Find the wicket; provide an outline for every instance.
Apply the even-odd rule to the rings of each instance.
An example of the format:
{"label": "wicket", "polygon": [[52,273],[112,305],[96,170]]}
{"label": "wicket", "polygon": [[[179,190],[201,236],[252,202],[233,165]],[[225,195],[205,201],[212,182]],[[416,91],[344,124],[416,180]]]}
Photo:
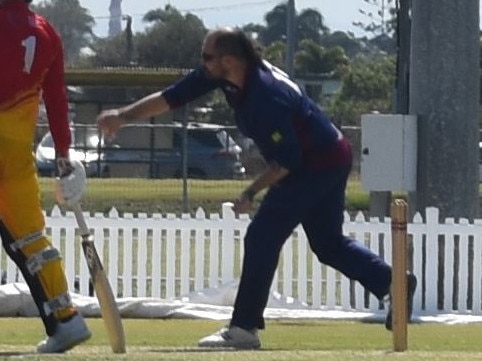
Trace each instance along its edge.
{"label": "wicket", "polygon": [[392,280],[391,291],[392,315],[393,347],[394,351],[401,352],[407,350],[407,324],[408,320],[407,309],[407,220],[407,203],[401,199],[395,199],[391,205],[392,254]]}

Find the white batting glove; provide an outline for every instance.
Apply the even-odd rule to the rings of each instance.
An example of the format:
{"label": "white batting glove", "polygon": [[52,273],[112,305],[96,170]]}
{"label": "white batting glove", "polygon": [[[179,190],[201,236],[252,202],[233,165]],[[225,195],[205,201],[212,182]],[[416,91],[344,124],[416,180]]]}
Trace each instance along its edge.
{"label": "white batting glove", "polygon": [[77,160],[69,160],[65,158],[57,158],[57,164],[59,171],[59,177],[56,178],[56,186],[55,188],[56,198],[59,204],[64,205],[64,204],[70,206],[80,201],[86,190],[86,173],[83,164]]}

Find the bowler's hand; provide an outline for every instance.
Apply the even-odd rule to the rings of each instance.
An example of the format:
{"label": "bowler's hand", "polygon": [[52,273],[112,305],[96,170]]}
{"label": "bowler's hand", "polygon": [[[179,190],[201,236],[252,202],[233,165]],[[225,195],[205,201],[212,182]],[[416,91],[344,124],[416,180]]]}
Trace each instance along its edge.
{"label": "bowler's hand", "polygon": [[253,195],[248,192],[243,192],[238,198],[234,200],[234,202],[233,211],[238,214],[243,213],[247,213],[251,210],[253,199]]}
{"label": "bowler's hand", "polygon": [[103,111],[98,115],[97,119],[98,127],[102,131],[106,138],[114,138],[120,127],[126,124],[126,120],[119,115],[119,109],[112,109]]}

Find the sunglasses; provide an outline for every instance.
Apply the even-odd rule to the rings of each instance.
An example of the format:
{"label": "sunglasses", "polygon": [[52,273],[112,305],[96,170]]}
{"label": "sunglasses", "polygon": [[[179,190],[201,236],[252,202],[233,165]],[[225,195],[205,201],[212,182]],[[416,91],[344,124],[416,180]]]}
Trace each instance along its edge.
{"label": "sunglasses", "polygon": [[201,55],[202,58],[204,62],[207,62],[212,60],[217,57],[215,56],[217,55],[212,54],[204,53],[204,51]]}

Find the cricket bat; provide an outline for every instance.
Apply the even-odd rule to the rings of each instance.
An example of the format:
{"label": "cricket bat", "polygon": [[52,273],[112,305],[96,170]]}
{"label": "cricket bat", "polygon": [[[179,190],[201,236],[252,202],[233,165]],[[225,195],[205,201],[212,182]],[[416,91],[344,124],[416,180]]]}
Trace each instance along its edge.
{"label": "cricket bat", "polygon": [[121,318],[112,290],[101,261],[98,255],[93,238],[86,223],[80,204],[77,202],[72,206],[80,231],[82,238],[82,246],[96,295],[99,302],[101,314],[106,328],[111,348],[114,353],[126,353],[125,336]]}

